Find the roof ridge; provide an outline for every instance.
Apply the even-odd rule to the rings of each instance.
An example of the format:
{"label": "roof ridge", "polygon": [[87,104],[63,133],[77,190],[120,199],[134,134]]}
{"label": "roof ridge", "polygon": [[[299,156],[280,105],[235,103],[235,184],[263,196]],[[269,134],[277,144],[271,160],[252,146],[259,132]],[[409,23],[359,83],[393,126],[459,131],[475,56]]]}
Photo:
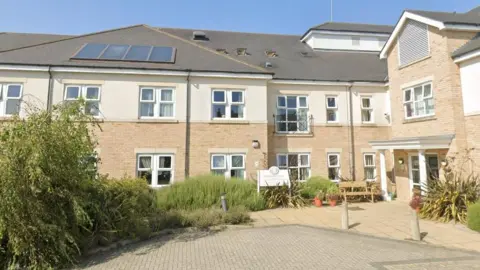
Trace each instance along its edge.
{"label": "roof ridge", "polygon": [[112,29],[96,32],[86,34],[77,36],[72,36],[65,38],[57,40],[50,41],[37,44],[20,47],[15,48],[6,50],[0,51],[0,53],[9,52],[23,49],[30,48],[43,45],[51,44],[68,40],[90,36],[100,34],[112,32],[142,26],[142,24],[136,24],[138,25],[133,25],[125,27],[118,28]]}
{"label": "roof ridge", "polygon": [[182,30],[188,30],[212,32],[216,32],[233,33],[249,34],[258,35],[266,35],[285,36],[291,36],[298,37],[301,35],[293,34],[285,34],[265,33],[261,33],[249,32],[233,31],[223,30],[203,29],[186,28],[168,27],[152,27],[158,29],[163,29]]}
{"label": "roof ridge", "polygon": [[168,36],[179,40],[186,43],[202,49],[212,53],[216,55],[224,57],[228,59],[245,65],[249,67],[254,68],[263,72],[269,72],[269,71],[258,66],[253,65],[224,54],[218,52],[214,50],[200,45],[196,43],[173,34],[164,31],[148,25],[143,24],[143,26],[154,31],[161,33]]}
{"label": "roof ridge", "polygon": [[392,27],[395,25],[383,24],[377,24],[369,23],[353,22],[326,22],[317,26],[333,23],[331,24],[343,24],[358,25],[362,25],[379,26],[387,26]]}

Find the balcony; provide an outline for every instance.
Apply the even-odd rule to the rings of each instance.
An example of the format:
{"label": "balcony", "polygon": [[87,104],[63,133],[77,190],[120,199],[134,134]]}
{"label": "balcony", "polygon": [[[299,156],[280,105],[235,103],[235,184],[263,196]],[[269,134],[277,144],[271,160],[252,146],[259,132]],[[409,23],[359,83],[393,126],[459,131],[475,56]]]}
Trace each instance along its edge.
{"label": "balcony", "polygon": [[313,123],[314,118],[312,114],[308,116],[305,111],[305,113],[301,114],[296,113],[282,114],[273,115],[274,120],[275,124],[274,134],[288,134],[309,135],[313,135]]}

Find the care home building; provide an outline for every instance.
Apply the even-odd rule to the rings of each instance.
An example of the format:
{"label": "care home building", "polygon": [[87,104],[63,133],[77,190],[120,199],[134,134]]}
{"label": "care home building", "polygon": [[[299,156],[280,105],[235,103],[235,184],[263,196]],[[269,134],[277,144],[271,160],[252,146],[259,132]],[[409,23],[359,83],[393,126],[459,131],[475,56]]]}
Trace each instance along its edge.
{"label": "care home building", "polygon": [[[95,132],[98,138],[99,171],[113,176],[136,175],[145,177],[152,187],[161,187],[194,175],[212,173],[255,180],[256,171],[273,165],[289,170],[291,178],[301,180],[318,175],[327,177],[334,181],[350,178],[360,181],[377,181],[385,193],[395,186],[400,200],[408,200],[413,188],[441,173],[447,156],[455,156],[462,149],[475,148],[480,141],[476,135],[480,121],[477,89],[480,81],[480,7],[465,13],[453,13],[418,11],[405,11],[396,26],[338,23],[326,23],[310,28],[301,36],[245,33],[166,28],[138,25],[78,36],[8,33],[0,33],[0,83],[1,87],[0,114],[5,121],[13,114],[27,116],[28,106],[50,109],[52,105],[80,98],[86,100],[85,113],[92,114],[100,121],[102,129]],[[469,154],[473,159],[480,159],[480,153],[473,149]]]}

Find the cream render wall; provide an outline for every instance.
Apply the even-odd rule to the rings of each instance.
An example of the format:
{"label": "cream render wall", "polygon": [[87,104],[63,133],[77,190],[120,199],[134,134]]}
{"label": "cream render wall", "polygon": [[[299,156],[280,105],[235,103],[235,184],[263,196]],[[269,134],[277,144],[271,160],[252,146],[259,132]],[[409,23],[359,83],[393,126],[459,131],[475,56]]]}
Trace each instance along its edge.
{"label": "cream render wall", "polygon": [[49,76],[47,72],[14,71],[2,71],[0,74],[0,84],[7,83],[18,83],[23,85],[23,93],[22,102],[20,110],[20,116],[26,116],[29,109],[35,107],[35,108],[46,109],[47,107],[47,98],[48,92],[46,91],[48,88],[48,80]]}
{"label": "cream render wall", "polygon": [[480,81],[480,57],[479,57],[460,63],[461,89],[462,89],[463,105],[465,115],[480,114],[480,102],[478,101],[480,96],[480,87],[479,89]]}

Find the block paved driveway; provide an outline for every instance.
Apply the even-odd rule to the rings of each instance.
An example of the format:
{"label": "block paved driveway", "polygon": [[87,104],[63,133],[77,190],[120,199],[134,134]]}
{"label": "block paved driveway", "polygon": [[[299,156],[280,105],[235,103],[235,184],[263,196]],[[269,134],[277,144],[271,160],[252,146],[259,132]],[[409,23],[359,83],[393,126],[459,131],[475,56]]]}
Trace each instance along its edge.
{"label": "block paved driveway", "polygon": [[[411,219],[411,213],[407,202],[394,201],[392,202],[362,203],[357,203],[349,204],[349,219],[352,231],[383,237],[400,240],[404,240],[411,237],[410,225]],[[298,209],[276,209],[250,213],[256,227],[257,226],[265,226],[291,224],[298,224],[319,227],[341,229],[341,206],[331,207],[325,206],[321,208],[309,207]],[[424,237],[423,241],[430,244],[441,245],[447,247],[460,248],[480,252],[480,233],[470,230],[466,226],[459,224],[449,224],[425,220],[420,220],[420,229]]]}
{"label": "block paved driveway", "polygon": [[88,269],[437,269],[480,269],[480,254],[475,252],[441,247],[426,244],[382,238],[351,232],[300,225],[282,225],[274,226],[224,230],[219,232],[194,232],[162,237],[131,245],[109,253],[99,254],[89,259],[81,268]]}

